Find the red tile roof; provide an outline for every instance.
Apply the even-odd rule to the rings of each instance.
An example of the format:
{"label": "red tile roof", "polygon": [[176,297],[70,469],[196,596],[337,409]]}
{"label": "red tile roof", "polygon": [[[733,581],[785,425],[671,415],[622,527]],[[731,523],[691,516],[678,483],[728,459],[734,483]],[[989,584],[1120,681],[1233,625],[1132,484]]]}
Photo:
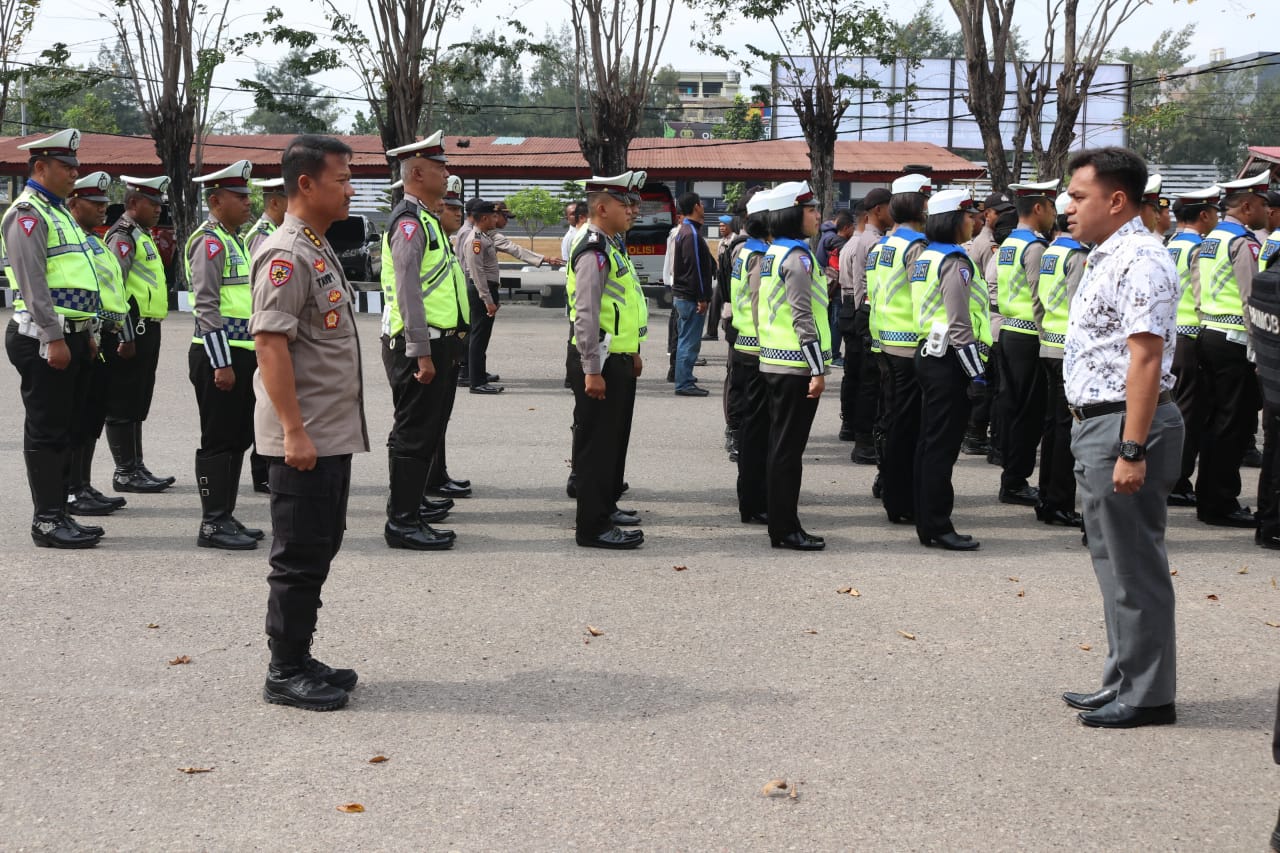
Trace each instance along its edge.
{"label": "red tile roof", "polygon": [[[790,180],[807,178],[810,169],[806,144],[803,140],[769,140],[753,142],[640,138],[631,143],[628,166],[646,170],[652,179],[725,180]],[[525,177],[569,180],[590,175],[575,138],[445,137],[451,171],[466,177]],[[985,169],[938,146],[921,142],[837,142],[835,180],[881,184],[899,175],[906,164],[929,164],[941,180],[981,178]],[[79,154],[82,174],[101,169],[113,174],[130,173],[141,177],[159,174],[159,163],[151,138],[83,134]],[[258,178],[279,175],[279,154],[293,135],[208,136],[203,151],[203,166],[211,170],[245,158],[253,161]],[[353,170],[357,177],[384,177],[389,171],[377,136],[346,136],[345,141],[354,149]],[[20,175],[26,172],[27,158],[15,145],[32,137],[0,137],[0,174]]]}

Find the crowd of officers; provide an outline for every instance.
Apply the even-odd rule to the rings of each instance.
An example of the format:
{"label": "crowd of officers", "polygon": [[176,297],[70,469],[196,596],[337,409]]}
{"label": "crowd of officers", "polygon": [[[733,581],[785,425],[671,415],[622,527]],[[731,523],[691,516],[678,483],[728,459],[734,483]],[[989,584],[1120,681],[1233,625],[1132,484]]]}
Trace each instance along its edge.
{"label": "crowd of officers", "polygon": [[[837,325],[845,346],[841,438],[855,442],[852,461],[879,465],[872,494],[881,500],[890,523],[914,525],[922,545],[973,551],[980,543],[952,526],[952,469],[961,451],[984,455],[1001,469],[998,501],[1031,507],[1043,523],[1081,529],[1070,437],[1074,414],[1064,391],[1062,362],[1072,300],[1091,252],[1067,231],[1068,197],[1057,180],[1020,184],[976,202],[964,191],[935,192],[927,168],[919,168],[868,194],[853,217],[834,223],[844,231],[828,255],[815,258],[770,228],[767,195],[748,195],[739,209],[741,227],[727,249],[732,271],[726,277],[732,347],[726,417],[739,470],[739,505],[743,519],[767,521],[775,544],[817,549],[822,541],[803,532],[791,512],[803,441],[772,408],[766,418],[756,376],[769,363],[762,348],[766,330],[787,322],[787,310],[825,320],[827,298],[815,289],[811,307],[763,298],[770,275],[810,277],[820,265],[839,283]],[[1257,545],[1280,549],[1280,514],[1274,465],[1262,464],[1257,514],[1240,504],[1242,457],[1253,444],[1262,398],[1252,350],[1248,306],[1253,278],[1280,257],[1280,196],[1269,190],[1269,172],[1172,197],[1161,195],[1161,177],[1151,176],[1141,205],[1146,229],[1163,237],[1181,278],[1173,393],[1187,426],[1182,471],[1169,505],[1194,507],[1205,524],[1254,529]],[[814,344],[811,373],[819,373],[818,351],[830,348],[824,324],[795,324],[803,346]],[[786,445],[796,482],[763,482],[759,475],[783,450]],[[804,270],[781,263],[794,253]],[[1039,456],[1039,483],[1030,484]]]}

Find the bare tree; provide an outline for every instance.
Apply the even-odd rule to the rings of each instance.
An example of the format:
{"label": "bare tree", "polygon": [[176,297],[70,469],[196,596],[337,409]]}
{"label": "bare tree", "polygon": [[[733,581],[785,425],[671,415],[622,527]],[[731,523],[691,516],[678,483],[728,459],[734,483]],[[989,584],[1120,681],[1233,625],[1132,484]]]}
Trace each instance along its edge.
{"label": "bare tree", "polygon": [[612,175],[626,170],[628,147],[637,134],[667,34],[675,0],[583,0],[571,4],[578,72],[575,76],[575,110],[578,140],[584,157],[597,175]]}
{"label": "bare tree", "polygon": [[[202,142],[209,115],[209,94],[214,70],[224,59],[222,50],[229,0],[210,8],[195,0],[118,0],[112,21],[129,66],[136,71],[132,83],[164,172],[171,180],[171,209],[179,247],[195,227],[201,208],[197,188],[190,178],[202,168]],[[178,265],[180,280],[185,276],[183,265]]]}
{"label": "bare tree", "polygon": [[[855,96],[870,91],[882,101],[900,101],[904,95],[887,96],[875,81],[853,65],[860,57],[871,56],[885,63],[893,62],[900,39],[881,6],[857,0],[770,0],[699,0],[698,6],[708,12],[708,36],[697,42],[699,49],[740,64],[747,72],[773,68],[776,103],[788,103],[794,110],[808,146],[811,168],[810,185],[826,212],[833,211],[835,151],[840,125]],[[746,44],[746,57],[740,56],[737,47],[717,43],[726,22],[733,23],[743,18],[769,24],[777,40],[774,50]],[[918,57],[903,57],[910,66],[918,63]],[[913,90],[909,85],[904,91],[907,96]]]}
{"label": "bare tree", "polygon": [[[982,135],[992,184],[1002,190],[1021,174],[1022,156],[1028,140],[1041,178],[1061,177],[1074,138],[1076,121],[1096,73],[1117,30],[1151,0],[1098,0],[1081,29],[1080,0],[1045,0],[1045,33],[1041,55],[1033,62],[1016,56],[1012,18],[1016,0],[949,0],[961,24],[970,87],[966,99]],[[1015,70],[1016,112],[1012,151],[1014,160],[1011,168],[1000,131],[1007,81],[1007,63],[1013,61]],[[1057,113],[1046,145],[1042,132],[1044,110],[1052,97]],[[1053,63],[1062,63],[1057,77],[1051,80]]]}
{"label": "bare tree", "polygon": [[[0,0],[0,119],[5,118],[11,86],[22,73],[13,63],[33,25],[40,0]],[[12,133],[16,128],[0,128],[0,133]]]}

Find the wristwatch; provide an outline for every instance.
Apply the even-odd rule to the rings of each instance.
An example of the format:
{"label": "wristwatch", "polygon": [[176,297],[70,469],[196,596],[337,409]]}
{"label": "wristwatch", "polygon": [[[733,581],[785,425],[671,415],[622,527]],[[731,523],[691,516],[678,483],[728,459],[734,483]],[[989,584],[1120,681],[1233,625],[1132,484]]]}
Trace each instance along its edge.
{"label": "wristwatch", "polygon": [[1120,444],[1119,451],[1120,458],[1133,462],[1141,461],[1145,459],[1146,451],[1146,446],[1138,442],[1130,440],[1122,440]]}

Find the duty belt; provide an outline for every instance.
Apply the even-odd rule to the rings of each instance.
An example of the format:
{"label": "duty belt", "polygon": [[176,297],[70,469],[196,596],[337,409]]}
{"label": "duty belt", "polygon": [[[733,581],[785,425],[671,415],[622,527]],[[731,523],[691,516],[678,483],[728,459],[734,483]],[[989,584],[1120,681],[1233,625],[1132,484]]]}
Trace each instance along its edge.
{"label": "duty belt", "polygon": [[880,342],[887,344],[900,344],[914,347],[919,342],[919,335],[914,332],[902,332],[881,330],[880,335]]}
{"label": "duty belt", "polygon": [[1005,317],[1002,324],[1002,328],[1010,328],[1034,333],[1038,331],[1036,324],[1032,321],[1018,319]]}
{"label": "duty belt", "polygon": [[[223,330],[230,341],[252,341],[253,337],[249,331],[249,318],[223,317]],[[195,336],[200,337],[204,336],[197,321],[195,325]]]}
{"label": "duty belt", "polygon": [[1176,333],[1182,335],[1193,338],[1197,337],[1202,330],[1202,326],[1196,325],[1180,325],[1176,327]]}
{"label": "duty belt", "polygon": [[1043,343],[1050,344],[1055,344],[1060,346],[1065,345],[1066,336],[1062,334],[1044,332],[1041,337]]}
{"label": "duty belt", "polygon": [[1239,315],[1207,315],[1202,318],[1205,325],[1216,323],[1222,325],[1228,325],[1245,326],[1244,317]]}
{"label": "duty belt", "polygon": [[[1068,405],[1068,409],[1075,420],[1081,422],[1091,418],[1109,414],[1121,413],[1127,410],[1127,401],[1116,401],[1078,406]],[[1157,406],[1172,401],[1172,394],[1168,391],[1161,391],[1157,399]]]}
{"label": "duty belt", "polygon": [[736,340],[735,345],[737,347],[754,347],[758,348],[760,345],[758,337],[753,336],[739,335]]}

